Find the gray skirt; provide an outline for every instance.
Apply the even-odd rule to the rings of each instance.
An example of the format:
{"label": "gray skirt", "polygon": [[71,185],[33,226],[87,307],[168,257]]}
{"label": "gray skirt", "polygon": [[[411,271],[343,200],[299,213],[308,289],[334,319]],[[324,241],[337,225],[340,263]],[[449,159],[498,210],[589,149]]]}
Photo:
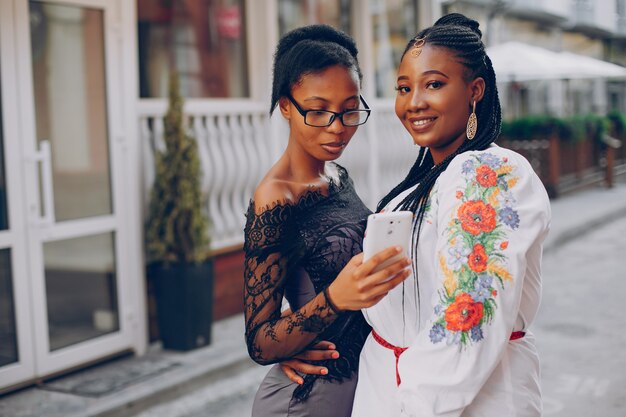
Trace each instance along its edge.
{"label": "gray skirt", "polygon": [[278,365],[274,365],[263,380],[256,394],[252,409],[252,417],[350,417],[357,380],[356,372],[351,379],[346,379],[341,382],[332,382],[321,379],[316,380],[309,396],[306,401],[300,402],[292,398],[293,392],[298,385],[287,378]]}

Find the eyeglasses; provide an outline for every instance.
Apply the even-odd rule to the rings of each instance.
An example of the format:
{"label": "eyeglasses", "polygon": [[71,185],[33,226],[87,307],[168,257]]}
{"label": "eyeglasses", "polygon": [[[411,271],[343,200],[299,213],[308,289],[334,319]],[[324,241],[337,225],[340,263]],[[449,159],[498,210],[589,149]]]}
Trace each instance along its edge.
{"label": "eyeglasses", "polygon": [[287,95],[288,98],[304,118],[304,124],[315,127],[326,127],[331,125],[337,117],[339,118],[344,126],[356,126],[364,124],[368,119],[371,112],[370,108],[361,95],[359,97],[365,108],[364,109],[347,110],[339,113],[325,110],[305,110],[301,108],[299,104],[295,101],[291,95]]}

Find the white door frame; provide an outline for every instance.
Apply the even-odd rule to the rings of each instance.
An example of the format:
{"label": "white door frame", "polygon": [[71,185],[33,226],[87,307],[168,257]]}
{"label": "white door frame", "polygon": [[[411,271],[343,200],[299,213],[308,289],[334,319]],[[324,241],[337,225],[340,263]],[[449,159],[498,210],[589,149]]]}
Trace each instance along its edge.
{"label": "white door frame", "polygon": [[16,52],[14,19],[15,13],[13,1],[0,1],[0,77],[1,91],[4,157],[8,216],[9,220],[9,230],[0,231],[0,249],[10,249],[14,311],[17,334],[16,339],[18,350],[18,362],[0,368],[0,388],[13,382],[33,378],[35,371],[34,362],[33,335],[31,328],[32,319],[29,304],[17,300],[27,300],[31,291],[27,268],[27,245],[25,235],[25,213],[20,158],[14,157],[21,154],[20,143],[21,136],[18,111],[15,101],[19,94],[15,61]]}
{"label": "white door frame", "polygon": [[[9,375],[10,369],[0,369],[0,390],[5,384],[5,371],[9,383],[30,375],[40,377],[68,369],[128,349],[143,353],[147,343],[146,327],[144,263],[141,243],[142,228],[139,204],[140,195],[136,164],[138,156],[130,137],[136,137],[135,98],[137,94],[127,88],[136,84],[131,81],[135,74],[129,72],[129,49],[122,44],[133,43],[135,32],[131,29],[137,23],[122,17],[132,2],[122,0],[37,0],[41,2],[102,9],[104,13],[105,70],[106,79],[109,155],[113,212],[109,215],[56,223],[53,219],[40,216],[39,177],[37,166],[37,143],[35,123],[28,0],[9,0],[2,2],[2,7],[12,9],[14,28],[2,27],[3,33],[13,30],[13,36],[2,36],[3,56],[15,56],[15,83],[2,82],[4,103],[15,103],[14,109],[3,105],[6,141],[7,155],[22,155],[21,159],[7,158],[7,172],[22,172],[24,196],[21,206],[11,197],[11,224],[15,226],[20,219],[20,232],[14,236],[16,248],[21,244],[25,249],[15,252],[14,275],[16,313],[19,320],[20,358],[26,358],[18,373]],[[97,234],[114,231],[117,299],[120,331],[49,352],[48,326],[43,256],[43,244],[50,241]],[[11,75],[4,59],[3,64],[3,81]],[[13,213],[25,213],[23,217],[16,217]],[[15,43],[6,46],[12,38]],[[5,241],[0,237],[0,245]]]}

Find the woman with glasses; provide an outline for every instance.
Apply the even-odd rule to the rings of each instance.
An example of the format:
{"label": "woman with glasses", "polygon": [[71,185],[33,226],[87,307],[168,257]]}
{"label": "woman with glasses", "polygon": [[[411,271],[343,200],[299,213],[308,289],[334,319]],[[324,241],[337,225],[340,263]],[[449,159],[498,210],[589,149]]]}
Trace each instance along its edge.
{"label": "woman with glasses", "polygon": [[[370,329],[359,310],[375,304],[408,276],[409,260],[405,258],[373,274],[374,267],[399,253],[399,248],[388,248],[364,263],[360,252],[366,217],[370,212],[356,194],[346,169],[333,162],[340,156],[360,125],[367,121],[370,111],[360,92],[361,76],[355,43],[349,36],[327,25],[312,25],[291,31],[280,40],[274,58],[272,101],[270,113],[278,106],[282,117],[289,123],[289,138],[285,151],[261,181],[249,206],[245,231],[245,284],[244,289],[246,340],[250,358],[263,365],[292,360],[316,361],[310,366],[313,373],[303,376],[292,374],[292,380],[276,365],[272,367],[259,388],[253,406],[252,416],[350,416],[352,408],[359,354]],[[288,300],[290,308],[281,313],[283,296]]]}

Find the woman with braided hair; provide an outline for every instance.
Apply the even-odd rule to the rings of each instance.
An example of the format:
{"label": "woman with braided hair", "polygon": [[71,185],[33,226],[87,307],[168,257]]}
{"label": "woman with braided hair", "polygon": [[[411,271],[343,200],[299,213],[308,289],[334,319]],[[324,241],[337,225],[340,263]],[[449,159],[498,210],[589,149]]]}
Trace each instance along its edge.
{"label": "woman with braided hair", "polygon": [[420,149],[418,157],[405,179],[380,202],[378,210],[410,210],[415,214],[412,241],[413,274],[377,304],[362,311],[373,329],[362,350],[352,417],[408,416],[421,417],[533,417],[542,415],[538,359],[532,334],[528,330],[538,310],[541,289],[540,268],[542,245],[550,224],[550,205],[545,189],[527,161],[517,153],[494,145],[500,132],[501,112],[493,67],[482,42],[478,23],[459,14],[445,16],[410,40],[401,59],[397,80],[396,114]]}
{"label": "woman with braided hair", "polygon": [[[244,290],[246,340],[250,358],[263,365],[294,361],[295,369],[310,373],[303,377],[292,371],[290,375],[283,374],[279,365],[270,368],[256,395],[251,415],[261,417],[350,416],[357,377],[359,353],[370,330],[361,313],[360,308],[372,306],[409,275],[410,259],[404,258],[375,273],[373,268],[400,252],[399,248],[386,249],[364,263],[360,254],[365,221],[369,211],[356,194],[348,172],[333,161],[340,156],[359,126],[367,121],[370,111],[360,92],[361,77],[354,40],[342,32],[325,25],[311,25],[288,32],[279,42],[274,59],[273,88],[270,114],[277,106],[289,125],[289,138],[284,152],[258,185],[248,210],[244,245],[245,257]],[[281,302],[284,296],[289,302],[290,310],[281,313]]]}

